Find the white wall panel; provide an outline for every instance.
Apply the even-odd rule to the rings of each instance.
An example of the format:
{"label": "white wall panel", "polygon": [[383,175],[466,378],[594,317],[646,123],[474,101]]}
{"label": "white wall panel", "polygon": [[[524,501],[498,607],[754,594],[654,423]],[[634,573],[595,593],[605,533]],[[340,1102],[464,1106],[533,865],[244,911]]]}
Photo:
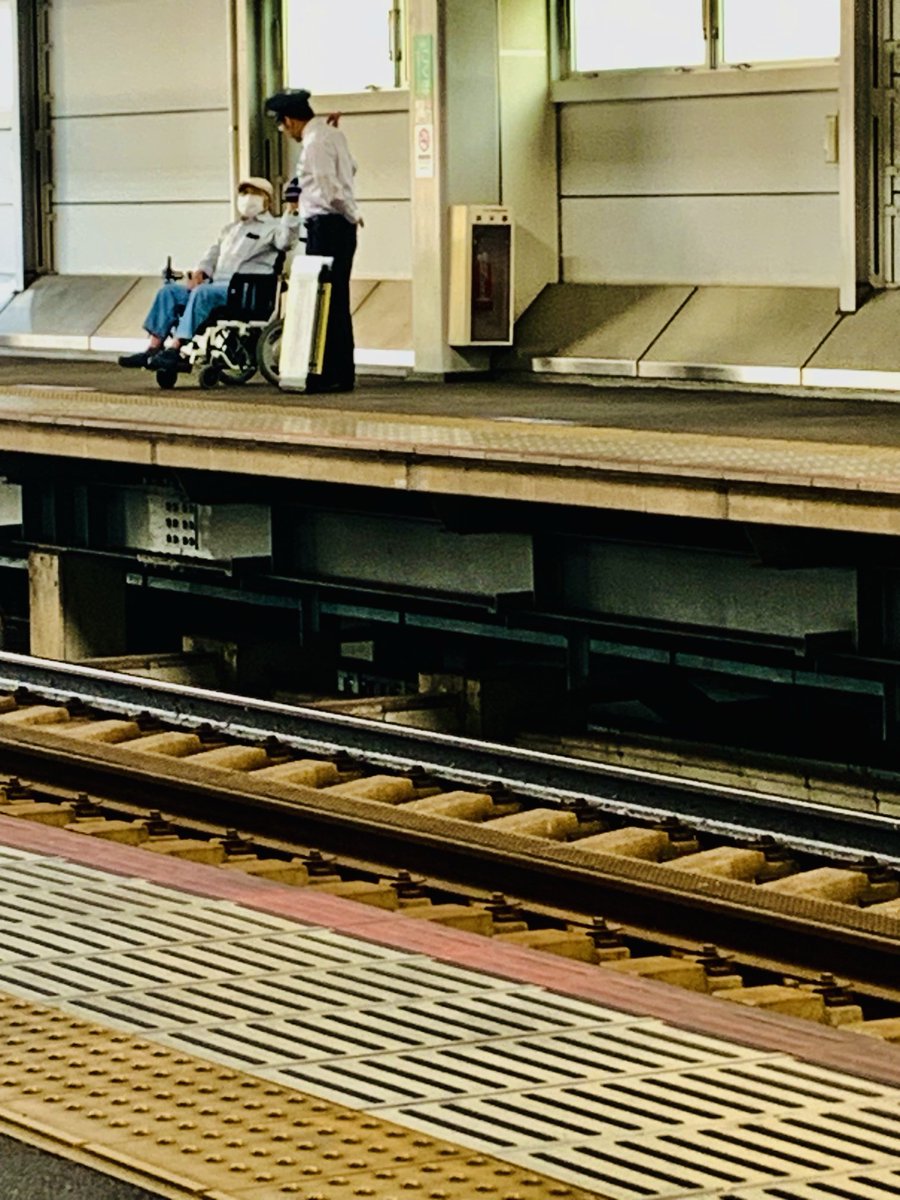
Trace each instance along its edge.
{"label": "white wall panel", "polygon": [[818,91],[564,104],[561,110],[561,199],[563,279],[574,282],[734,284],[837,286],[839,274],[838,166],[825,162],[824,141],[826,118],[838,110],[837,92]]}
{"label": "white wall panel", "polygon": [[412,273],[411,234],[411,215],[409,202],[370,201],[361,203],[361,211],[366,225],[359,233],[358,249],[354,262],[353,276],[362,279],[409,279]]}
{"label": "white wall panel", "polygon": [[167,114],[68,119],[55,121],[55,198],[57,203],[127,201],[196,200],[218,201],[229,195],[229,143],[227,122],[220,113],[198,113],[189,115]]}
{"label": "white wall panel", "polygon": [[706,196],[569,199],[562,202],[563,277],[568,282],[665,283],[837,286],[839,270],[838,197],[829,195],[786,196]]}
{"label": "white wall panel", "polygon": [[194,109],[224,107],[228,105],[227,0],[165,0],[54,0],[51,17],[53,46],[51,61],[55,115]]}
{"label": "white wall panel", "polygon": [[63,273],[156,273],[170,252],[181,266],[192,266],[230,217],[229,195],[230,141],[227,0],[85,0],[54,0],[51,12],[51,71],[54,125],[54,180],[56,269]]}
{"label": "white wall panel", "polygon": [[10,123],[9,117],[13,104],[13,58],[14,54],[13,37],[12,4],[11,0],[0,0],[0,127],[8,127]]}
{"label": "white wall panel", "polygon": [[411,194],[410,169],[409,114],[403,111],[384,113],[362,113],[344,116],[341,121],[341,127],[347,137],[352,153],[358,164],[357,181],[357,194],[360,199],[409,199]]}
{"label": "white wall panel", "polygon": [[11,205],[14,199],[13,190],[13,154],[14,150],[13,139],[11,130],[0,127],[0,205]]}
{"label": "white wall panel", "polygon": [[835,92],[804,93],[640,101],[610,104],[576,104],[565,106],[561,113],[562,195],[567,196],[693,193],[837,192],[838,165],[826,163],[823,145],[826,117],[837,112],[838,98]]}
{"label": "white wall panel", "polygon": [[229,204],[199,204],[161,203],[137,205],[80,205],[62,206],[57,211],[58,271],[67,274],[115,274],[152,275],[161,271],[169,254],[177,267],[190,269],[197,263],[224,225],[232,219]]}
{"label": "white wall panel", "polygon": [[[18,241],[14,234],[14,223],[18,219],[17,210],[10,205],[0,203],[0,276],[16,275],[18,267]],[[4,289],[0,286],[0,304],[5,293]]]}

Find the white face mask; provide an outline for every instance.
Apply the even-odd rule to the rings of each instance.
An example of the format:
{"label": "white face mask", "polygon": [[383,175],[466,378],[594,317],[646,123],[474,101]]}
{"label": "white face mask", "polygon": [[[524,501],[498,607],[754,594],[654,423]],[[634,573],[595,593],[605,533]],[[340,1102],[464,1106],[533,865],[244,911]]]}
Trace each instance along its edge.
{"label": "white face mask", "polygon": [[258,216],[264,211],[265,203],[262,197],[252,194],[240,194],[237,199],[237,210],[242,217],[250,218]]}

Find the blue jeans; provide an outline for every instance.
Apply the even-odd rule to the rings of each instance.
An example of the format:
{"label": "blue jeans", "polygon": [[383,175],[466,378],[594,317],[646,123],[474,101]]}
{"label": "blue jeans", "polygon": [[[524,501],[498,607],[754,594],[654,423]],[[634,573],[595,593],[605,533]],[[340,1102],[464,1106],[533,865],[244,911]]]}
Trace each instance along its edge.
{"label": "blue jeans", "polygon": [[215,308],[225,304],[228,291],[228,284],[205,283],[192,289],[177,283],[166,283],[158,291],[145,321],[144,328],[151,335],[164,338],[171,332],[181,341],[188,341]]}

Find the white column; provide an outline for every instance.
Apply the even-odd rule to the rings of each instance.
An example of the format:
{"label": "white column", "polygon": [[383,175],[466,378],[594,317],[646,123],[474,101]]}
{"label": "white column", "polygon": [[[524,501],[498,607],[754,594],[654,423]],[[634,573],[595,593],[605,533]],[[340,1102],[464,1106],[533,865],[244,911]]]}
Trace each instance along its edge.
{"label": "white column", "polygon": [[228,49],[230,85],[229,91],[231,132],[230,143],[230,174],[233,192],[240,179],[251,174],[249,114],[251,104],[261,105],[263,98],[249,95],[248,84],[248,57],[251,50],[248,35],[248,21],[247,0],[229,0]]}
{"label": "white column", "polygon": [[545,286],[559,280],[559,188],[556,115],[549,97],[550,61],[551,50],[545,0],[499,0],[500,129],[502,174],[500,201],[512,211],[516,230],[515,317],[519,317]]}
{"label": "white column", "polygon": [[496,5],[488,0],[410,0],[409,24],[412,188],[413,337],[416,373],[430,376],[484,369],[488,362],[488,352],[480,349],[460,351],[447,343],[450,203],[496,203],[500,200],[499,117]]}

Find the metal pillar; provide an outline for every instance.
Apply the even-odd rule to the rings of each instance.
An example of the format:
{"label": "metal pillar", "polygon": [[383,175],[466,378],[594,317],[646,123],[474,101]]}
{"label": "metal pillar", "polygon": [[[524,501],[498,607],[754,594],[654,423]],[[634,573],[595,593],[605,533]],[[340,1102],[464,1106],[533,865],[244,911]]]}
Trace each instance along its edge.
{"label": "metal pillar", "polygon": [[235,32],[233,40],[236,59],[234,70],[238,97],[235,116],[237,128],[239,170],[243,174],[260,175],[272,181],[277,196],[286,178],[293,175],[296,155],[291,158],[285,154],[285,140],[278,132],[274,121],[266,117],[263,107],[264,98],[278,91],[284,86],[284,32],[281,0],[233,0],[235,7]]}
{"label": "metal pillar", "polygon": [[[857,0],[868,21],[868,41],[870,69],[868,81],[871,98],[870,129],[871,160],[870,228],[872,279],[875,286],[890,287],[900,285],[900,237],[897,230],[900,217],[900,108],[898,102],[900,77],[900,0]],[[845,8],[851,0],[844,0]]]}
{"label": "metal pillar", "polygon": [[17,119],[15,123],[18,137],[21,187],[16,194],[21,197],[21,285],[31,282],[36,276],[52,272],[55,264],[53,228],[53,192],[52,97],[50,85],[51,34],[50,30],[51,0],[18,0],[15,9],[14,33],[17,45]]}

